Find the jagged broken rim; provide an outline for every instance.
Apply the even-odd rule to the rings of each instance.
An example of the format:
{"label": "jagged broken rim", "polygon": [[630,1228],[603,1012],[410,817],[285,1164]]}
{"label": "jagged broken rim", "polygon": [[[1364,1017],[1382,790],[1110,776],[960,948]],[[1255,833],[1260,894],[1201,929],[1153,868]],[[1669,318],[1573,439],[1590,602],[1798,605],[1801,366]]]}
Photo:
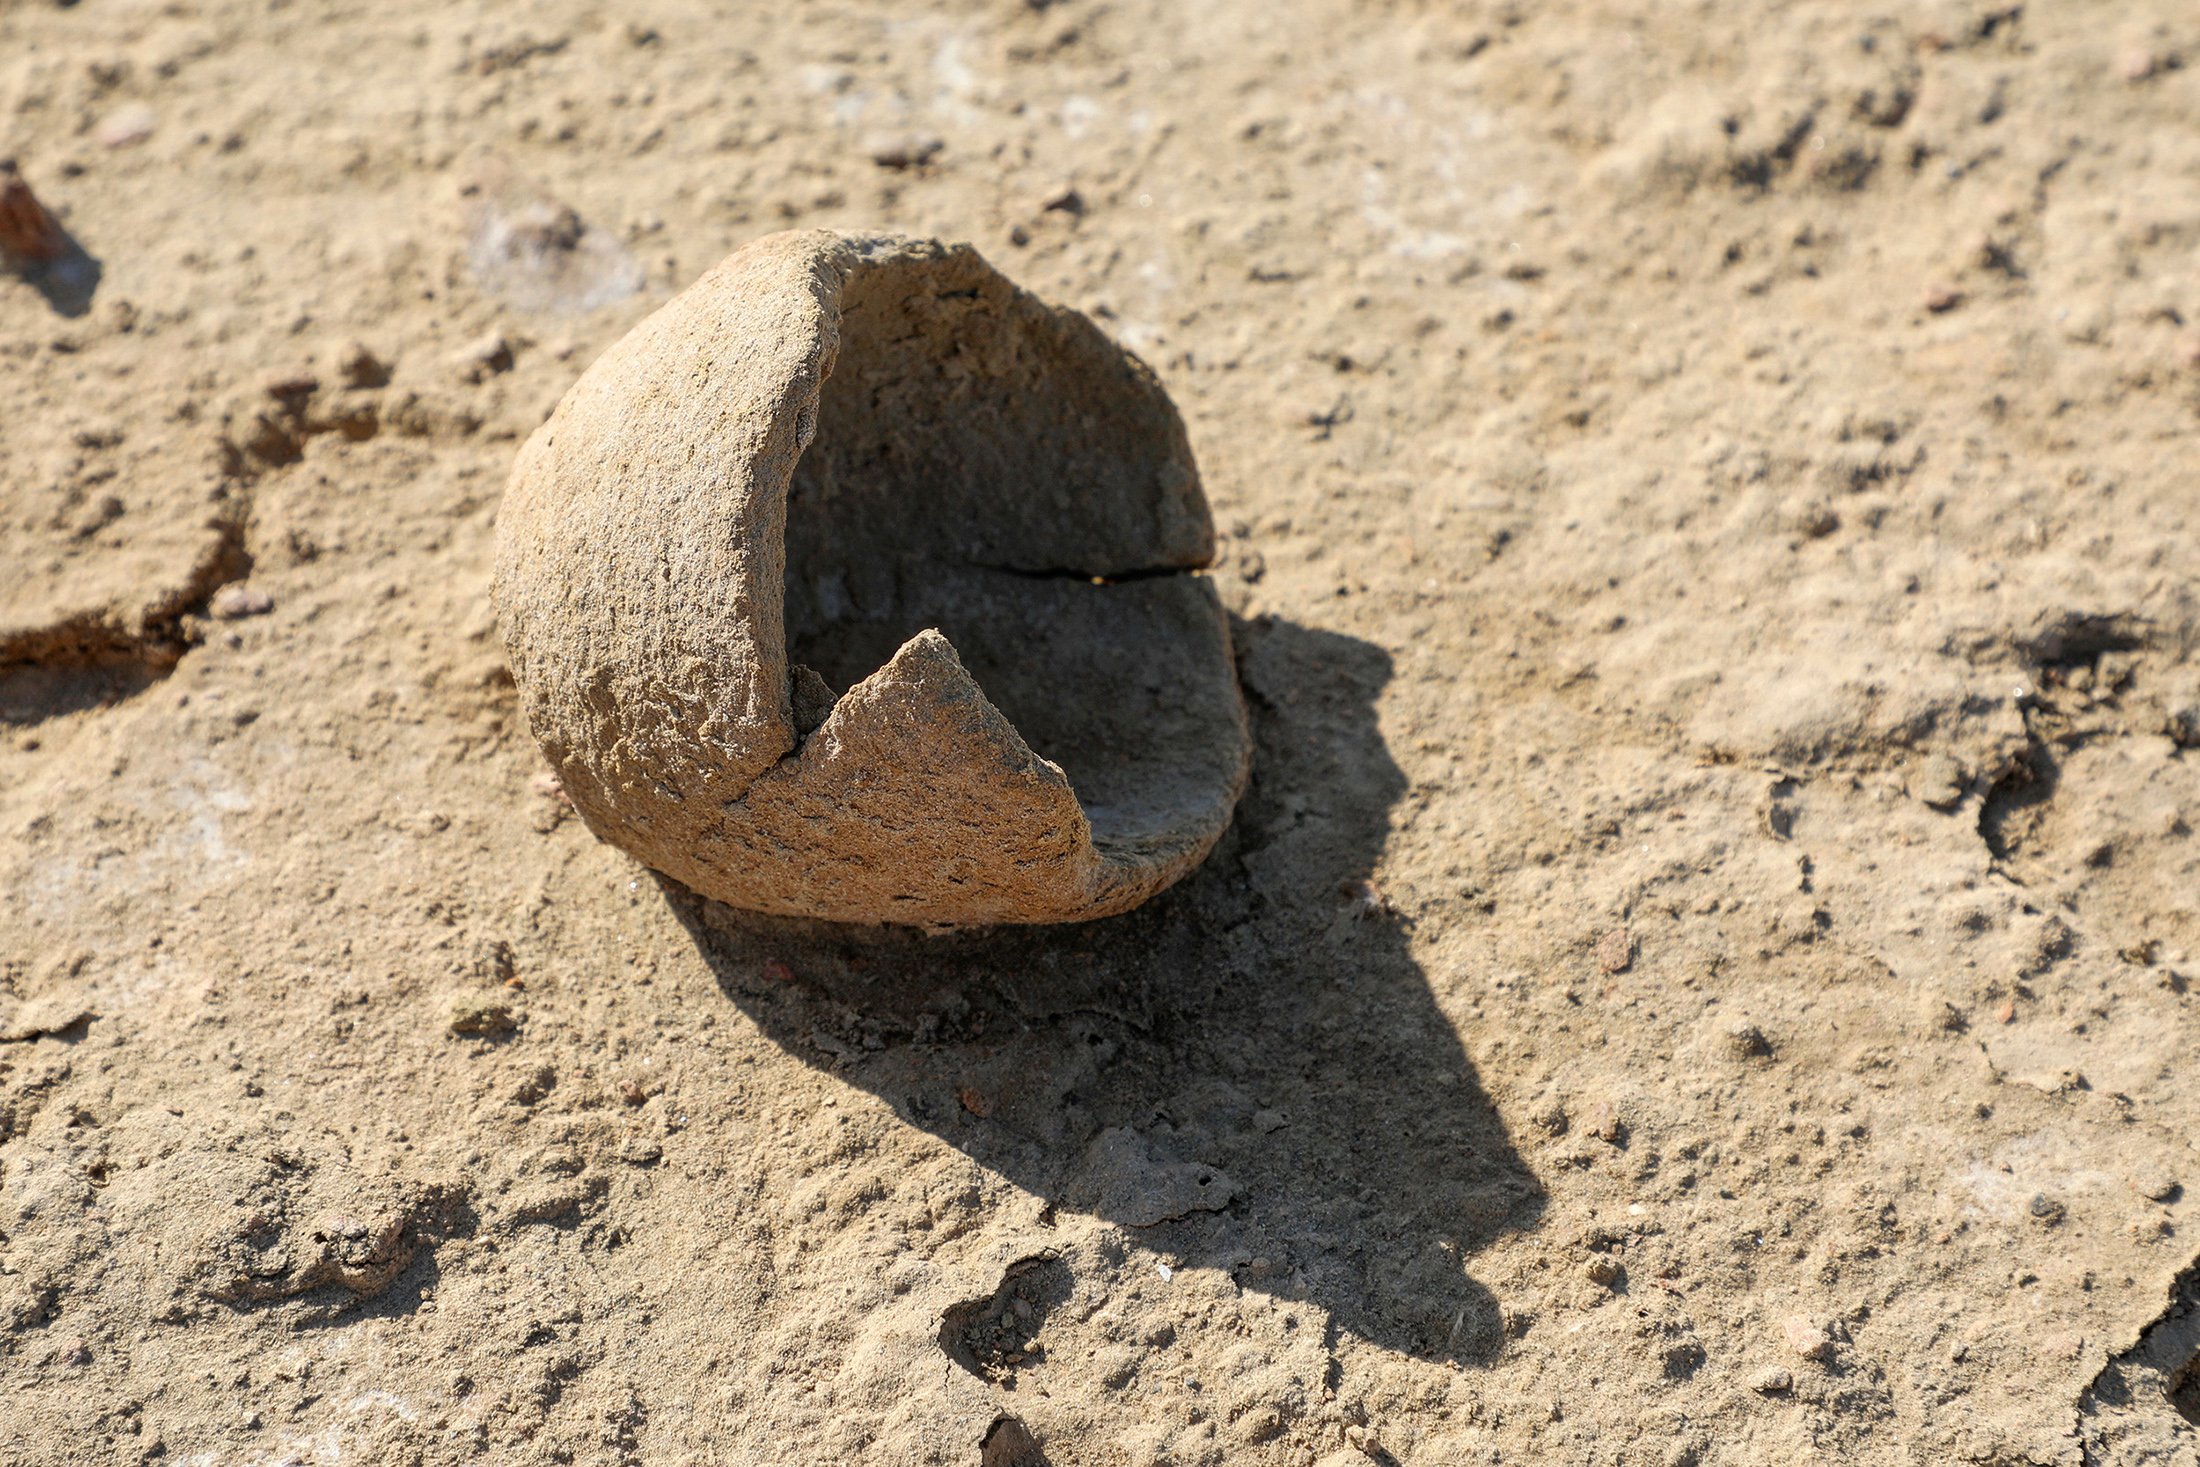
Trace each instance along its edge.
{"label": "jagged broken rim", "polygon": [[945,927],[1077,921],[1127,910],[1197,866],[1225,828],[1246,780],[1250,748],[1223,609],[1200,569],[1213,558],[1213,528],[1181,421],[1152,373],[1078,313],[1048,306],[1007,282],[966,245],[814,231],[769,236],[739,251],[641,324],[590,367],[521,452],[500,516],[493,597],[530,726],[589,827],[656,870],[731,906],[786,915]]}

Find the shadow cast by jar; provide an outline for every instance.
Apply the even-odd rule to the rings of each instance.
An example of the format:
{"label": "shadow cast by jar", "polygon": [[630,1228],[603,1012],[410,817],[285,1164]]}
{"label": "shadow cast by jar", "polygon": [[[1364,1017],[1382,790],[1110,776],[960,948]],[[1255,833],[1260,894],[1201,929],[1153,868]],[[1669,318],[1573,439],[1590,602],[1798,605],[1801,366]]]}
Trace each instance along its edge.
{"label": "shadow cast by jar", "polygon": [[1255,777],[1231,833],[1199,872],[1136,912],[1099,923],[940,937],[759,917],[659,884],[729,999],[790,1054],[878,1095],[906,1119],[1055,1205],[1115,1221],[1188,1265],[1228,1269],[1242,1287],[1320,1306],[1336,1328],[1413,1356],[1486,1363],[1503,1347],[1506,1313],[1469,1271],[1473,1254],[1500,1233],[1534,1224],[1543,1197],[1416,964],[1402,923],[1368,884],[1405,783],[1376,726],[1375,699],[1391,674],[1387,653],[1357,639],[1264,618],[1234,627],[1256,738]]}

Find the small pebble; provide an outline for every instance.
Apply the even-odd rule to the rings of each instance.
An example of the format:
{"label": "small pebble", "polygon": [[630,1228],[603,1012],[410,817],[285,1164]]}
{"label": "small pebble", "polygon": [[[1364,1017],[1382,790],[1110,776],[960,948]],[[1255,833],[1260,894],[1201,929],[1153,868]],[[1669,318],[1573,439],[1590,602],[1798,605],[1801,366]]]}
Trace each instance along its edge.
{"label": "small pebble", "polygon": [[1788,1347],[1796,1354],[1805,1359],[1824,1362],[1833,1352],[1833,1345],[1826,1327],[1817,1320],[1803,1314],[1791,1314],[1782,1319],[1780,1327]]}
{"label": "small pebble", "polygon": [[1792,1389],[1793,1379],[1791,1372],[1783,1367],[1771,1367],[1760,1371],[1753,1377],[1750,1387],[1761,1394],[1784,1394]]}
{"label": "small pebble", "polygon": [[2152,49],[2142,46],[2131,46],[2122,51],[2118,59],[2118,71],[2124,82],[2136,84],[2149,80],[2157,74],[2161,65],[2159,56]]}
{"label": "small pebble", "polygon": [[151,107],[141,103],[130,103],[118,108],[102,120],[95,130],[95,139],[104,147],[111,150],[126,148],[143,142],[151,136],[157,125],[157,115]]}
{"label": "small pebble", "polygon": [[274,600],[267,592],[236,583],[231,583],[220,588],[211,599],[208,609],[211,615],[220,620],[233,620],[267,614],[274,608]]}
{"label": "small pebble", "polygon": [[1960,289],[1944,283],[1937,283],[1927,287],[1922,296],[1922,303],[1927,311],[1938,314],[1948,312],[1962,303],[1964,296]]}
{"label": "small pebble", "polygon": [[1596,958],[1600,969],[1607,974],[1619,974],[1631,968],[1635,952],[1634,940],[1628,929],[1621,927],[1609,931],[1596,946]]}

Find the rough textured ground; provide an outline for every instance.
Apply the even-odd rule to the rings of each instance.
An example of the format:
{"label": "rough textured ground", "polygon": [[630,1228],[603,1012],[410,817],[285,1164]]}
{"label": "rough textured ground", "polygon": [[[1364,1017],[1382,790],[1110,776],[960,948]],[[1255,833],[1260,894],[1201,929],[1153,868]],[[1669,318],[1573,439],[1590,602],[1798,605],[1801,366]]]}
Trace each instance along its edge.
{"label": "rough textured ground", "polygon": [[[2200,1457],[2200,1179],[2196,410],[2200,404],[2200,22],[2186,3],[1166,4],[468,6],[85,0],[0,6],[0,139],[84,249],[78,268],[0,284],[0,1461],[57,1462],[1734,1463],[2174,1463]],[[1185,413],[1216,509],[1257,743],[1256,783],[1216,857],[1152,908],[1089,929],[931,941],[766,925],[662,888],[570,819],[516,715],[485,595],[494,514],[515,447],[596,351],[740,241],[797,222],[968,237],[1021,283],[1086,310],[1156,366]]]}

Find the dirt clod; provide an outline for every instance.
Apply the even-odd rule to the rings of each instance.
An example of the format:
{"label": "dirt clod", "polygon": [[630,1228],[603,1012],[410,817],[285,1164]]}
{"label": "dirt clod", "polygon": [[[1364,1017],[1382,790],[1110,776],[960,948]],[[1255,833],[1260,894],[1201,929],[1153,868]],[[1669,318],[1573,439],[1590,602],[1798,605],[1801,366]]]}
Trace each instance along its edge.
{"label": "dirt clod", "polygon": [[472,995],[457,995],[446,1001],[447,1027],[453,1035],[497,1037],[514,1033],[519,1025],[514,1007],[506,1001]]}
{"label": "dirt clod", "polygon": [[1726,1027],[1724,1035],[1727,1048],[1733,1056],[1743,1059],[1755,1059],[1772,1055],[1772,1045],[1760,1026],[1748,1020],[1735,1020]]}
{"label": "dirt clod", "polygon": [[351,340],[340,347],[335,354],[335,367],[346,386],[359,389],[373,389],[387,386],[390,380],[390,367],[363,343]]}

